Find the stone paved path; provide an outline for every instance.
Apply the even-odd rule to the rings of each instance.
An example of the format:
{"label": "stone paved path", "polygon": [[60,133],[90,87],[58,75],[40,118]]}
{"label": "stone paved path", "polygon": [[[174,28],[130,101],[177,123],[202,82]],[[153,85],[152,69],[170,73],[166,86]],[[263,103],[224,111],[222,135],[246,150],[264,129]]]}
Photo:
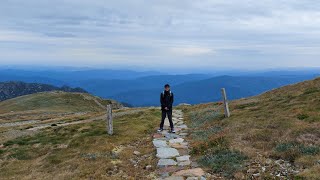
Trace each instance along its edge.
{"label": "stone paved path", "polygon": [[160,180],[205,180],[204,176],[204,172],[201,168],[197,168],[196,163],[192,163],[190,159],[188,142],[184,139],[188,134],[188,127],[184,124],[182,111],[178,110],[173,110],[173,122],[175,126],[176,134],[169,133],[169,123],[168,119],[165,120],[164,131],[160,133],[155,133],[153,136],[153,143],[157,151],[156,155],[159,160],[157,166],[157,172]]}

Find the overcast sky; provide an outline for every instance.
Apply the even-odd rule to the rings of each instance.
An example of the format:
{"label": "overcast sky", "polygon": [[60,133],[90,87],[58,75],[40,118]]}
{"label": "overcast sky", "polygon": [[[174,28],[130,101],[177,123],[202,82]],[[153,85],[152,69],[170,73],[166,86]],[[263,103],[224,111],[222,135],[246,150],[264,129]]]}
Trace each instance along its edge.
{"label": "overcast sky", "polygon": [[143,67],[147,69],[169,68],[187,68],[191,69],[212,68],[228,68],[253,69],[288,67],[320,67],[320,0],[182,0],[0,0],[0,64],[5,65],[23,64],[42,65],[57,65],[103,67]]}

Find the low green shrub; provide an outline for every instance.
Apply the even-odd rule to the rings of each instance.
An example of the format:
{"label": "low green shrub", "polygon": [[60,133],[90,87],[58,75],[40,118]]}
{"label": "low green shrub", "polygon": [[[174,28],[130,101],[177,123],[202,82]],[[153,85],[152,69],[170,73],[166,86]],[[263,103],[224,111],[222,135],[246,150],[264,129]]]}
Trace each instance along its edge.
{"label": "low green shrub", "polygon": [[297,117],[299,120],[303,120],[309,118],[309,115],[307,114],[301,113],[297,115]]}
{"label": "low green shrub", "polygon": [[297,158],[303,155],[315,155],[320,154],[320,147],[318,146],[306,146],[302,144],[295,142],[287,142],[289,143],[284,143],[278,144],[275,148],[276,155],[288,160],[293,161]]}
{"label": "low green shrub", "polygon": [[13,149],[12,152],[9,156],[9,157],[14,158],[20,160],[28,160],[32,158],[30,154],[32,152],[30,152],[25,148],[15,148],[17,149]]}
{"label": "low green shrub", "polygon": [[221,173],[225,176],[229,178],[231,178],[235,172],[239,171],[240,170],[244,167],[244,163],[247,158],[247,157],[240,152],[238,151],[224,150],[220,150],[222,151],[211,152],[213,153],[203,156],[199,161],[199,163],[205,166],[210,168],[214,173]]}
{"label": "low green shrub", "polygon": [[320,89],[318,88],[308,88],[310,89],[306,89],[303,94],[310,94],[318,92],[320,92]]}
{"label": "low green shrub", "polygon": [[5,151],[0,149],[0,155],[4,153]]}

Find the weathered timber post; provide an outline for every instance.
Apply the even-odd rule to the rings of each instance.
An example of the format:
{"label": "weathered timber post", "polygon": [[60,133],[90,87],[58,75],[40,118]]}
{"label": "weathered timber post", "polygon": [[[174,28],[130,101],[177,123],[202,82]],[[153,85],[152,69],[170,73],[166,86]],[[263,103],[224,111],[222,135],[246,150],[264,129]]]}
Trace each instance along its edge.
{"label": "weathered timber post", "polygon": [[225,88],[223,88],[221,89],[223,101],[224,103],[225,117],[228,117],[226,118],[230,117],[230,113],[228,104],[227,97],[226,93]]}
{"label": "weathered timber post", "polygon": [[107,105],[107,113],[106,117],[107,115],[106,119],[107,123],[106,121],[107,127],[107,131],[109,135],[112,135],[113,133],[113,126],[112,111],[112,107],[111,105]]}

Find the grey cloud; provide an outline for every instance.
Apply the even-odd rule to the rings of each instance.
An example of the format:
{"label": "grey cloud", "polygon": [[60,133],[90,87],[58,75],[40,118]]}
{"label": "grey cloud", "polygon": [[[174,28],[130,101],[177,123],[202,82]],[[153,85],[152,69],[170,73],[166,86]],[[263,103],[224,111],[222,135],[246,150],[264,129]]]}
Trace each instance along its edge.
{"label": "grey cloud", "polygon": [[[320,42],[320,2],[309,0],[293,0],[289,1],[281,0],[245,0],[241,1],[205,0],[200,1],[190,0],[134,0],[107,0],[57,0],[53,1],[45,0],[30,0],[26,1],[14,0],[2,0],[0,4],[0,61],[4,58],[18,62],[29,54],[31,57],[26,59],[38,58],[51,60],[52,56],[46,56],[47,51],[59,53],[57,57],[73,64],[79,57],[79,51],[83,51],[83,56],[93,56],[89,62],[95,63],[116,64],[137,63],[143,66],[161,63],[173,63],[169,59],[175,58],[176,62],[183,62],[180,66],[191,66],[196,62],[201,61],[209,66],[237,64],[241,65],[248,59],[261,60],[270,66],[280,66],[289,65],[293,55],[304,55],[304,62],[314,66],[317,62],[313,56],[318,49]],[[14,56],[9,54],[1,55],[1,53],[9,50],[16,52]],[[7,31],[15,32],[8,36]],[[70,49],[73,53],[65,53]],[[21,51],[25,47],[28,51]],[[21,53],[21,58],[16,56]],[[42,61],[34,61],[38,63]]]}

